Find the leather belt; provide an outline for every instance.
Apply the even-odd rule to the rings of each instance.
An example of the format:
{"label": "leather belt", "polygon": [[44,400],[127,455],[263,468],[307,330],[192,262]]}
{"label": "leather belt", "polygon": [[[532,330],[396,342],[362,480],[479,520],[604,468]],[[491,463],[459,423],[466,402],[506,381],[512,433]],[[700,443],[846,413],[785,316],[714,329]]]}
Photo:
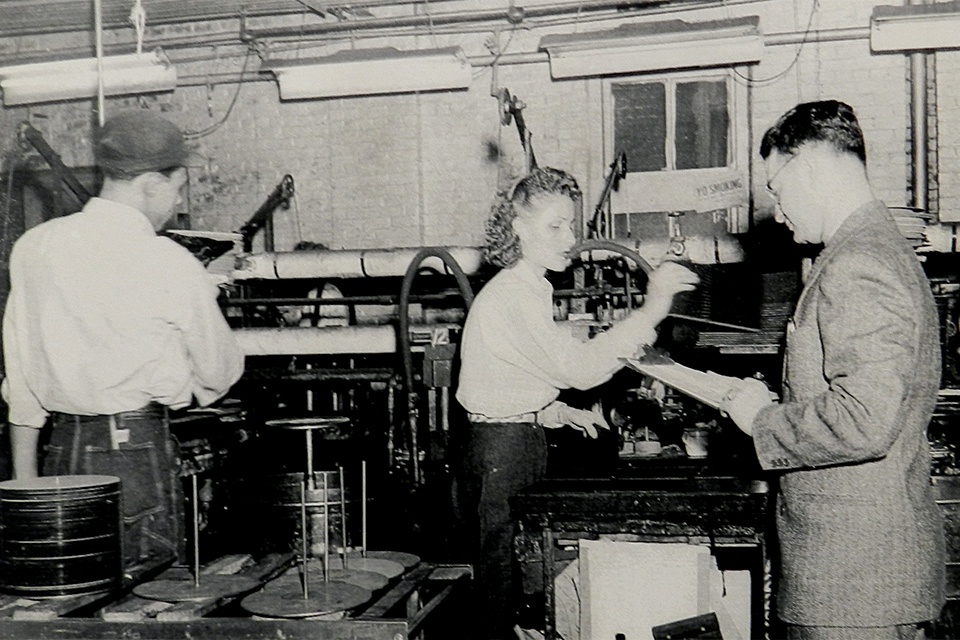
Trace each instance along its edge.
{"label": "leather belt", "polygon": [[475,413],[468,413],[468,418],[471,422],[480,423],[539,423],[539,412],[528,412],[524,413],[503,417],[490,417],[483,414]]}
{"label": "leather belt", "polygon": [[164,417],[167,406],[157,403],[152,402],[138,409],[120,412],[113,414],[101,414],[85,415],[60,412],[51,412],[57,415],[84,423],[89,423],[107,421],[111,418],[115,420],[130,420],[147,418]]}
{"label": "leather belt", "polygon": [[109,430],[110,441],[112,450],[118,450],[120,445],[130,441],[130,430],[124,427],[125,423],[138,420],[164,418],[168,408],[163,405],[152,402],[139,409],[110,414],[84,415],[57,412],[53,412],[55,416],[74,422],[77,426],[84,425],[106,425]]}

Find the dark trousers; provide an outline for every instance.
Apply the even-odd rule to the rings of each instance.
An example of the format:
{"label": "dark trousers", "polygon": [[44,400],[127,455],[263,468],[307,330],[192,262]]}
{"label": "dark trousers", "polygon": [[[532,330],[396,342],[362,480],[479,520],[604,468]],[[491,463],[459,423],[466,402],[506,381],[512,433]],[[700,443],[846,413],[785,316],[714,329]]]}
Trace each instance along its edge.
{"label": "dark trousers", "polygon": [[787,625],[787,640],[918,640],[918,624],[905,624],[896,626],[882,627],[810,627],[794,625]]}
{"label": "dark trousers", "polygon": [[516,617],[515,604],[519,586],[512,560],[514,522],[510,514],[509,498],[543,478],[546,470],[547,445],[543,427],[528,423],[469,423],[462,444],[460,469],[457,474],[456,506],[475,571],[475,618],[471,627],[479,630],[479,638],[514,638],[512,631]]}
{"label": "dark trousers", "polygon": [[186,547],[183,523],[183,488],[178,476],[179,460],[178,446],[171,436],[166,408],[159,405],[151,405],[140,410],[108,416],[81,416],[57,413],[52,414],[52,430],[42,465],[42,475],[109,475],[120,477],[123,521],[123,551],[125,572],[139,565],[152,565],[171,560],[184,560]]}

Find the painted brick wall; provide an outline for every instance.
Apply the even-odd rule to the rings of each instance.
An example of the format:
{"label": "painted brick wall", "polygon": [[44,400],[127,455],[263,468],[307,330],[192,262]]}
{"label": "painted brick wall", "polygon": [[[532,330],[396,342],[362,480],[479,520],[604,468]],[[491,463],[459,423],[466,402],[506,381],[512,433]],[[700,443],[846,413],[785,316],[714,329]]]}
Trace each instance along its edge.
{"label": "painted brick wall", "polygon": [[[523,157],[514,126],[500,126],[497,100],[491,96],[491,67],[476,67],[470,90],[427,94],[281,102],[275,82],[256,73],[259,61],[254,57],[247,73],[258,80],[244,83],[230,115],[219,129],[197,140],[205,163],[191,170],[190,211],[195,229],[236,230],[258,208],[286,173],[296,180],[295,206],[276,215],[276,247],[289,250],[300,239],[324,242],[335,248],[478,244],[494,193],[519,173]],[[752,154],[765,128],[795,102],[835,97],[851,103],[858,112],[866,132],[871,178],[880,196],[894,205],[906,203],[909,172],[906,141],[909,114],[903,55],[871,55],[867,39],[798,43],[807,24],[821,30],[868,26],[874,0],[821,0],[811,22],[812,0],[773,0],[671,16],[690,20],[758,14],[766,37],[784,36],[767,44],[765,59],[751,70]],[[578,178],[585,192],[584,208],[590,212],[601,190],[609,161],[604,155],[600,80],[552,81],[546,61],[500,66],[497,81],[526,103],[525,115],[539,163],[567,169]],[[0,151],[13,152],[17,124],[29,117],[70,166],[90,165],[91,101],[0,110]],[[217,123],[231,107],[237,84],[180,87],[174,93],[138,99],[108,100],[107,113],[141,104],[162,111],[188,131],[202,131]],[[960,211],[960,179],[957,172],[960,114],[957,53],[938,55],[939,82],[941,199],[943,210]],[[471,56],[488,52],[489,32],[415,41],[398,39],[384,43],[403,48],[460,44]],[[239,71],[243,58],[226,46],[221,58],[183,64],[181,75]],[[534,51],[542,32],[518,31],[513,38],[500,33],[499,44],[509,43],[508,52]],[[770,205],[762,195],[763,173],[754,171],[753,182],[761,215]],[[553,31],[613,28],[612,22],[565,27]],[[17,42],[17,48],[43,48],[50,40],[38,37],[35,42]],[[208,52],[198,47],[193,56],[202,59]],[[165,28],[192,32],[191,25]],[[9,51],[12,44],[0,42],[0,52]]]}
{"label": "painted brick wall", "polygon": [[939,153],[939,165],[938,169],[941,219],[945,222],[960,222],[960,52],[937,52],[936,56]]}

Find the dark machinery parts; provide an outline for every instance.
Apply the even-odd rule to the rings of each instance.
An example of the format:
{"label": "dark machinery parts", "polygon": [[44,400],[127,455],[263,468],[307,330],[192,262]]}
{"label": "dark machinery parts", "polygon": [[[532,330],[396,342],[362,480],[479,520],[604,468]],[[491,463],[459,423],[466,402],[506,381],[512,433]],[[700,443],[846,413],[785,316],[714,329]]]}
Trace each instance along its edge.
{"label": "dark machinery parts", "polygon": [[26,143],[31,144],[50,166],[53,171],[57,175],[76,197],[82,207],[93,195],[80,182],[68,167],[64,165],[59,155],[48,144],[40,131],[27,122],[23,122],[20,126],[18,137],[21,147],[26,148]]}
{"label": "dark machinery parts", "polygon": [[502,88],[494,93],[498,100],[500,112],[500,121],[502,125],[507,126],[513,121],[516,126],[526,157],[526,172],[529,173],[532,169],[538,167],[532,144],[532,135],[526,125],[522,111],[526,108],[525,103],[515,96],[511,95],[508,89]]}
{"label": "dark machinery parts", "polygon": [[610,166],[610,172],[607,177],[601,194],[591,219],[587,226],[587,231],[589,239],[603,237],[606,232],[604,212],[612,191],[617,191],[621,180],[627,176],[627,157],[625,151],[620,151]]}
{"label": "dark machinery parts", "polygon": [[264,241],[265,251],[273,252],[273,214],[278,207],[289,208],[291,200],[294,194],[294,181],[291,175],[286,174],[264,202],[247,222],[240,229],[243,245],[243,252],[251,253],[253,238],[260,229],[264,229]]}
{"label": "dark machinery parts", "polygon": [[[418,484],[422,481],[419,460],[418,441],[419,429],[419,397],[414,387],[414,374],[410,330],[409,307],[413,282],[420,269],[421,263],[430,256],[440,258],[456,279],[467,310],[473,303],[473,291],[465,274],[456,259],[445,249],[437,247],[428,247],[419,251],[409,265],[404,275],[398,304],[399,326],[399,339],[398,343],[403,365],[403,383],[406,394],[407,423],[409,439],[411,474],[414,484]],[[437,381],[446,377],[443,373],[445,369],[441,367],[435,370],[439,375],[433,381],[435,387]]]}

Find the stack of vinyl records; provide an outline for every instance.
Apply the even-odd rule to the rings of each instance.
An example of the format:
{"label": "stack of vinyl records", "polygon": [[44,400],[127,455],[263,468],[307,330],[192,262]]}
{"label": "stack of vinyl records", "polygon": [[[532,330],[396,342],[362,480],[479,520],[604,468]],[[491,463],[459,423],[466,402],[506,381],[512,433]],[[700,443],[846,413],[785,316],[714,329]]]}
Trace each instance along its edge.
{"label": "stack of vinyl records", "polygon": [[921,246],[927,242],[925,230],[929,222],[934,221],[935,215],[913,207],[888,207],[901,232],[915,249]]}

